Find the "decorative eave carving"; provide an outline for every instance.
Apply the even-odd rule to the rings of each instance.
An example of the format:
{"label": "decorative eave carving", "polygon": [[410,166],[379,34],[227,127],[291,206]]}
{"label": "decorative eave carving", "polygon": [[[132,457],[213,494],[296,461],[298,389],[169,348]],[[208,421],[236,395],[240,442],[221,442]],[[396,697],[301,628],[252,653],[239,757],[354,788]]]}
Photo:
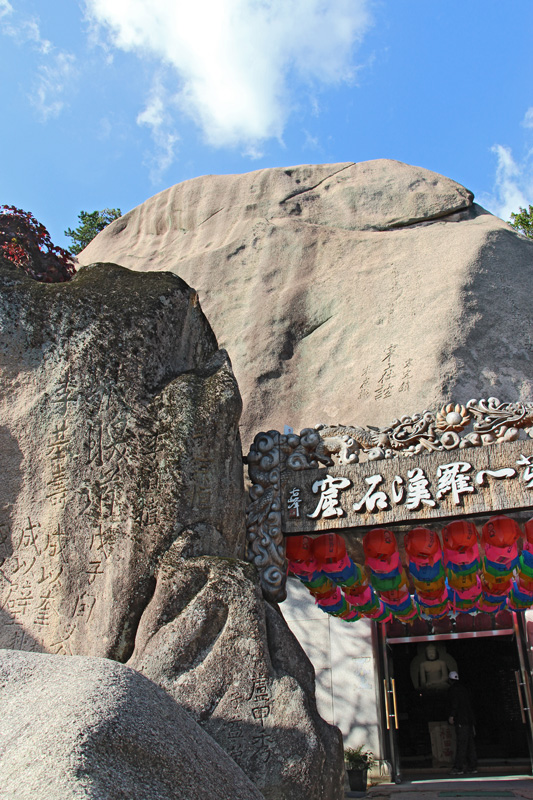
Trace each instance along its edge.
{"label": "decorative eave carving", "polygon": [[334,425],[319,425],[301,430],[300,434],[281,434],[274,430],[257,434],[246,459],[252,485],[249,492],[250,501],[247,508],[247,558],[258,568],[264,595],[269,601],[280,602],[285,599],[287,566],[281,523],[281,473],[287,470],[315,469],[321,464],[326,466],[354,464],[398,457],[409,457],[426,452],[445,451],[484,446],[533,436],[533,403],[501,403],[496,397],[471,401],[465,405],[449,403],[435,413],[428,411],[394,420],[391,425],[381,428]]}

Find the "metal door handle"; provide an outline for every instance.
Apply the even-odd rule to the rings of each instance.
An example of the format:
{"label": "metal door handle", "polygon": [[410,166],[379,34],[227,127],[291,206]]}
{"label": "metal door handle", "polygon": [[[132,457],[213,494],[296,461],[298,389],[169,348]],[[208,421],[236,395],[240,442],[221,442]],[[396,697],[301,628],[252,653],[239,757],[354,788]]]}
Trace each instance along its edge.
{"label": "metal door handle", "polygon": [[[390,720],[392,716],[394,720],[395,728],[398,729],[397,704],[395,686],[395,679],[391,678],[391,683],[392,689],[387,689],[387,680],[383,679],[384,688],[385,710],[387,730],[391,729]],[[390,713],[389,699],[388,694],[392,694],[393,700],[393,714]]]}
{"label": "metal door handle", "polygon": [[394,718],[395,724],[395,728],[398,729],[397,703],[395,685],[395,680],[393,677],[391,680],[393,699]]}
{"label": "metal door handle", "polygon": [[388,695],[387,683],[386,679],[383,680],[384,688],[385,710],[387,731],[388,730],[390,729],[389,708]]}
{"label": "metal door handle", "polygon": [[521,716],[523,724],[526,724],[526,719],[525,712],[522,700],[521,684],[520,677],[520,672],[516,669],[515,676],[518,696],[520,708]]}
{"label": "metal door handle", "polygon": [[532,708],[532,699],[530,685],[527,673],[524,677],[525,693],[527,701],[527,705],[525,709],[530,713]]}

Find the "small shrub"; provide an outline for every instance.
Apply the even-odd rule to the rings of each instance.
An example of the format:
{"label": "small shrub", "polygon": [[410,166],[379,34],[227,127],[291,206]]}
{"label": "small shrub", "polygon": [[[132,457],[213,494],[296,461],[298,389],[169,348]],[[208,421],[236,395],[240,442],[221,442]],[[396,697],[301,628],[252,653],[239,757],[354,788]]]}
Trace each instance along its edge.
{"label": "small shrub", "polygon": [[364,750],[364,745],[361,745],[356,748],[345,748],[344,753],[344,758],[347,769],[370,769],[376,762],[374,755],[370,750]]}
{"label": "small shrub", "polygon": [[14,206],[2,205],[0,209],[0,255],[21,269],[33,279],[43,282],[64,282],[69,280],[75,275],[75,267],[73,258],[69,252],[60,247],[53,244],[45,226],[38,222],[32,214]]}

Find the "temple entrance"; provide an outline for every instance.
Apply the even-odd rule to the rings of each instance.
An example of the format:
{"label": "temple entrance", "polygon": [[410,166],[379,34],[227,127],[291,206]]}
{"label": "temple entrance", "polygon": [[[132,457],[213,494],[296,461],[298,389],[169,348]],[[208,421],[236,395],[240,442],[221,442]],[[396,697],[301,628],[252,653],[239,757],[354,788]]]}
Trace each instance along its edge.
{"label": "temple entrance", "polygon": [[419,776],[435,777],[447,775],[452,766],[455,749],[454,728],[448,722],[447,684],[443,678],[452,668],[457,670],[463,683],[468,687],[476,716],[476,744],[479,774],[497,775],[531,774],[532,713],[530,680],[525,658],[525,633],[520,615],[514,615],[510,625],[498,629],[419,636],[389,636],[382,629],[380,636],[382,652],[382,712],[384,721],[385,747],[392,765],[393,777],[397,782]]}
{"label": "temple entrance", "polygon": [[[448,724],[447,683],[450,673],[458,670],[462,682],[470,688],[477,718],[477,749],[481,774],[531,774],[532,695],[529,652],[523,618],[533,614],[533,404],[503,404],[493,397],[399,418],[386,428],[322,426],[296,433],[258,433],[247,458],[252,484],[247,515],[250,552],[259,568],[265,597],[281,602],[285,595],[285,570],[303,586],[311,603],[291,609],[291,626],[315,665],[324,718],[342,728],[346,749],[369,749],[377,756],[379,776],[399,781],[414,770],[427,770],[432,778],[449,773],[454,755],[453,726]],[[342,625],[349,625],[350,633],[343,644]]]}

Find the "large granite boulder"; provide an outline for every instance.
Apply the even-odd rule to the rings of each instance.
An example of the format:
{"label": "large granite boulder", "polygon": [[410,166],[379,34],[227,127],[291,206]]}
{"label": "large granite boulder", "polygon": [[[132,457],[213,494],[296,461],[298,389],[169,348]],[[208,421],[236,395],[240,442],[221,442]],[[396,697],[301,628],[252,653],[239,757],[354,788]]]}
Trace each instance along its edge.
{"label": "large granite boulder", "polygon": [[82,800],[206,800],[263,800],[263,796],[235,763],[193,719],[161,689],[133,670],[110,660],[84,657],[68,657],[0,650],[0,796],[5,800]]}
{"label": "large granite boulder", "polygon": [[237,560],[205,558],[189,559],[183,564],[171,547],[162,561],[153,597],[140,622],[134,652],[129,663],[168,691],[222,746],[254,781],[267,799],[332,800],[343,797],[342,739],[339,731],[322,720],[316,712],[314,670],[277,608],[263,601],[253,566]]}
{"label": "large granite boulder", "polygon": [[83,268],[70,283],[38,284],[5,261],[0,264],[0,446],[4,476],[0,488],[0,647],[68,655],[102,656],[131,664],[173,695],[235,759],[268,800],[341,800],[342,748],[339,732],[316,714],[313,669],[276,608],[263,601],[255,568],[245,562],[244,495],[239,431],[240,397],[226,352],[220,350],[192,289],[172,273],[142,274],[108,263]]}
{"label": "large granite boulder", "polygon": [[0,628],[0,647],[110,657],[124,662],[132,653],[139,619],[154,591],[156,568],[172,544],[185,556],[207,554],[242,558],[244,549],[242,458],[238,433],[241,400],[227,355],[218,349],[216,340],[200,308],[196,293],[174,274],[140,274],[108,263],[82,269],[70,283],[42,285],[5,262],[0,268],[0,447],[3,463],[3,479],[0,486],[0,602],[6,618]]}
{"label": "large granite boulder", "polygon": [[172,270],[194,284],[221,345],[229,349],[244,402],[241,432],[246,448],[258,431],[290,425],[297,430],[319,422],[385,426],[401,413],[410,414],[448,402],[495,395],[505,400],[530,398],[532,387],[531,332],[533,311],[526,291],[533,265],[533,243],[474,203],[472,193],[453,181],[429,171],[390,160],[267,169],[243,175],[201,177],[175,186],[149,199],[101,232],[79,257],[82,264],[106,257],[133,269]]}

